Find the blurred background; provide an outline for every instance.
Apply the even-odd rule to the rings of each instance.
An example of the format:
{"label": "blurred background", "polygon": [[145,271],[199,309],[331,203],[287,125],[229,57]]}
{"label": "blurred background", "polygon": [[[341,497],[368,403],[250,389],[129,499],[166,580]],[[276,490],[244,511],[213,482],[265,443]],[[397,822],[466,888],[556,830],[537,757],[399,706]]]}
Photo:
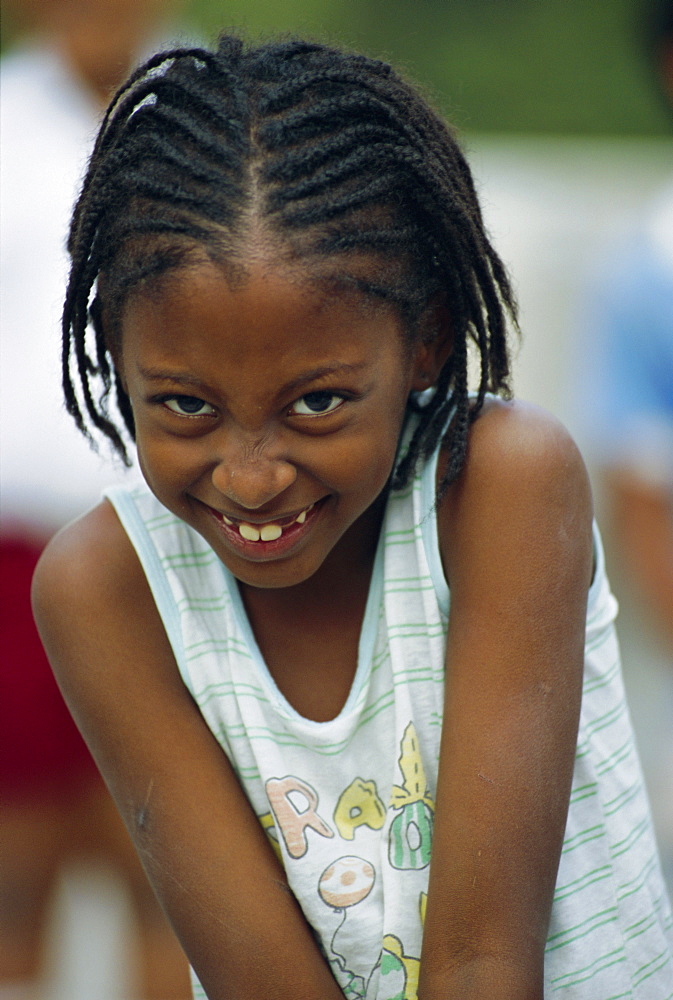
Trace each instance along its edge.
{"label": "blurred background", "polygon": [[[58,399],[58,312],[65,267],[62,244],[68,213],[106,95],[139,56],[161,44],[188,39],[211,40],[221,28],[233,28],[251,39],[289,32],[345,44],[390,61],[419,83],[460,132],[476,177],[487,224],[518,289],[523,337],[515,362],[514,392],[557,413],[580,442],[590,467],[612,584],[621,604],[619,627],[630,702],[668,879],[673,886],[673,243],[673,48],[669,0],[285,0],[4,0],[2,7],[2,325],[1,522],[4,561],[23,545],[20,570],[28,580],[31,562],[50,533],[96,500],[102,484],[124,473],[109,462],[92,456],[63,420]],[[30,897],[44,917],[38,960],[35,932],[22,942],[26,961],[0,971],[0,1000],[137,1000],[186,996],[179,956],[150,906],[96,781],[64,760],[61,791],[27,779],[23,789],[4,788],[0,833],[1,921],[36,925],[33,911],[16,914],[18,892]],[[17,638],[0,673],[2,698],[29,644]],[[53,754],[56,737],[30,735],[33,752]],[[158,963],[169,974],[173,991],[156,992]],[[17,695],[12,732],[29,728]],[[66,814],[89,832],[84,841],[63,821]],[[6,604],[5,625],[21,617]],[[5,729],[4,761],[13,760]],[[624,423],[629,406],[634,410],[633,426]],[[648,351],[648,372],[638,369]],[[658,341],[645,343],[654,328]]]}

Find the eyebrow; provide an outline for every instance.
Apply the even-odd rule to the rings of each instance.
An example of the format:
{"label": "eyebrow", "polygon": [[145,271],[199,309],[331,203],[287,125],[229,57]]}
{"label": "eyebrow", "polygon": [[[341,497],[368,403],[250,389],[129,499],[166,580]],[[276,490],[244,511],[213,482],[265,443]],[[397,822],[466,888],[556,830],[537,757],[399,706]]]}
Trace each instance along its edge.
{"label": "eyebrow", "polygon": [[307,371],[288,383],[282,388],[281,392],[286,393],[297,391],[305,385],[332,376],[342,376],[356,374],[368,367],[367,362],[360,362],[355,364],[341,363],[336,363],[332,365],[328,365]]}
{"label": "eyebrow", "polygon": [[138,372],[145,379],[149,381],[165,382],[168,381],[182,385],[191,388],[204,388],[204,384],[201,379],[186,373],[182,374],[166,369],[138,367]]}
{"label": "eyebrow", "polygon": [[[279,394],[284,394],[299,390],[306,384],[330,377],[357,374],[369,366],[367,362],[351,363],[338,363],[322,366],[306,371],[281,387]],[[180,373],[166,369],[138,367],[139,373],[145,380],[159,382],[171,382],[190,389],[205,389],[206,385],[200,378],[186,373]]]}

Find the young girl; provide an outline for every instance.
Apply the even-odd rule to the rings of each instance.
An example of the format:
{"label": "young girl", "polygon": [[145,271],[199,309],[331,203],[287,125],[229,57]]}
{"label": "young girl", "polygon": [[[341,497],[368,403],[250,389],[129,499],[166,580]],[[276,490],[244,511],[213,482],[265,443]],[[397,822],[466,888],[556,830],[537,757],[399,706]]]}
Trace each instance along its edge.
{"label": "young girl", "polygon": [[[470,172],[451,132],[418,94],[382,63],[299,41],[248,48],[225,36],[215,52],[193,49],[161,53],[135,73],[113,102],[98,137],[70,231],[72,270],[63,317],[66,405],[84,432],[93,423],[124,452],[124,439],[106,404],[112,387],[126,431],[135,440],[147,487],[110,491],[101,505],[57,536],[38,568],[34,589],[36,614],[54,669],[195,971],[195,995],[217,1000],[376,998],[494,1000],[665,998],[673,996],[671,924],[622,688],[609,591],[583,463],[564,430],[538,409],[507,401],[506,317],[515,310],[506,274],[485,233]],[[468,342],[476,343],[482,369],[477,392],[468,394]]]}

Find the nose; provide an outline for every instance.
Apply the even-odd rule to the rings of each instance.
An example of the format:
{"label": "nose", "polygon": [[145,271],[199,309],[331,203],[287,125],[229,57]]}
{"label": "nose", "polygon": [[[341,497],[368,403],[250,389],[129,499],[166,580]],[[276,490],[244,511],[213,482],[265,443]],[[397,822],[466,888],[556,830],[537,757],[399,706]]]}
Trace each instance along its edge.
{"label": "nose", "polygon": [[267,448],[253,448],[240,445],[228,449],[220,457],[212,472],[213,486],[224,496],[238,507],[249,510],[256,510],[270,503],[295,482],[297,475],[296,467],[284,457],[274,456]]}

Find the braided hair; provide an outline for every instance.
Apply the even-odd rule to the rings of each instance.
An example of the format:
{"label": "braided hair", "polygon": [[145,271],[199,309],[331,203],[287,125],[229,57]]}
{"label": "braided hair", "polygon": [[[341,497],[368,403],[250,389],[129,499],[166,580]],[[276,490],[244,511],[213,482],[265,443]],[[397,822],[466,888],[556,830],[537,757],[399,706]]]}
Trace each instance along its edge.
{"label": "braided hair", "polygon": [[[159,53],[137,69],[115,95],[102,122],[72,219],[68,245],[71,267],[63,314],[63,375],[66,406],[84,435],[94,426],[127,458],[124,440],[108,409],[112,387],[126,431],[134,438],[133,412],[112,360],[120,333],[122,312],[129,293],[162,274],[206,256],[235,275],[251,239],[262,238],[271,248],[320,271],[336,263],[361,294],[395,307],[410,343],[415,341],[427,305],[442,295],[451,318],[454,347],[423,407],[408,450],[396,470],[393,488],[406,484],[420,455],[428,455],[444,433],[451,449],[444,484],[456,478],[465,458],[469,428],[489,391],[508,395],[507,318],[516,319],[516,307],[505,269],[486,236],[470,170],[452,132],[421,95],[385,63],[300,39],[247,47],[236,37],[222,36],[216,49],[178,48]],[[477,396],[468,394],[468,341],[476,343],[481,364]],[[348,264],[360,259],[374,264],[364,270]]]}

